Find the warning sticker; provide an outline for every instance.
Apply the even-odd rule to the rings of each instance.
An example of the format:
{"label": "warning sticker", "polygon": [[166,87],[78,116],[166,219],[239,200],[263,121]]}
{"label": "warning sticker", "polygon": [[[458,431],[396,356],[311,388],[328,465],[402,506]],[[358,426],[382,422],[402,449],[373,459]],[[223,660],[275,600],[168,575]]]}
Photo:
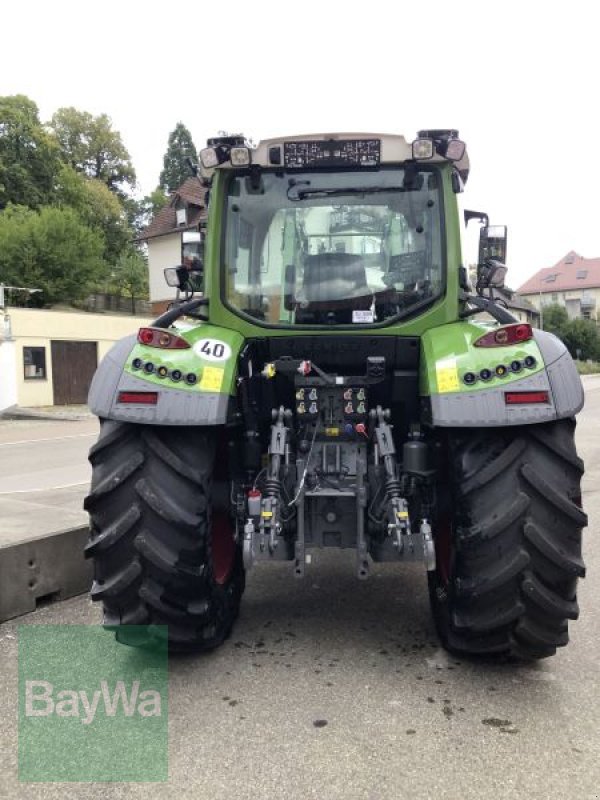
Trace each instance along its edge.
{"label": "warning sticker", "polygon": [[201,390],[215,392],[219,392],[221,389],[224,373],[224,369],[215,367],[205,366],[203,369],[201,381],[199,386]]}
{"label": "warning sticker", "polygon": [[447,359],[436,363],[436,375],[438,391],[440,393],[458,391],[460,387],[459,384],[458,373],[455,359]]}

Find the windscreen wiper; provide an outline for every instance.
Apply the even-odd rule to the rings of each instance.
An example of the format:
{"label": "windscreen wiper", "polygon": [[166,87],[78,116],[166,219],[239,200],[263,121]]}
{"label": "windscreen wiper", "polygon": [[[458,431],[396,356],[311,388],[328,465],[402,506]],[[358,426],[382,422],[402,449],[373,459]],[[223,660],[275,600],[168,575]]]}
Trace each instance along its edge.
{"label": "windscreen wiper", "polygon": [[302,184],[293,184],[288,188],[287,195],[288,200],[293,201],[300,201],[310,197],[324,197],[354,195],[397,192],[403,192],[407,190],[400,187],[383,187],[379,186],[359,188],[358,187],[340,188],[302,188]]}

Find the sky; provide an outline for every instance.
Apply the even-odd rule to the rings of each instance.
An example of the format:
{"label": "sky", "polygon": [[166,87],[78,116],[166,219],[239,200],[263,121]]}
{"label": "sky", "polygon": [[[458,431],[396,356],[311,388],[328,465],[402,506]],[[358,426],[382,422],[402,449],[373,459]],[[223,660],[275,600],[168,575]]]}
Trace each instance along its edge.
{"label": "sky", "polygon": [[[320,0],[195,3],[157,3],[152,0],[28,0],[27,4],[3,1],[1,10],[0,95],[24,94],[37,102],[44,122],[63,105],[109,115],[131,155],[142,194],[156,187],[169,133],[181,119],[190,130],[198,148],[219,130],[242,132],[255,140],[299,133],[350,131],[401,133],[410,141],[420,128],[458,128],[468,147],[472,170],[462,200],[465,207],[489,212],[491,223],[508,225],[508,284],[515,289],[537,270],[554,264],[571,249],[588,258],[600,257],[599,180],[600,66],[596,4],[588,1],[484,0],[331,2]],[[476,261],[476,231],[469,233],[464,261]]]}

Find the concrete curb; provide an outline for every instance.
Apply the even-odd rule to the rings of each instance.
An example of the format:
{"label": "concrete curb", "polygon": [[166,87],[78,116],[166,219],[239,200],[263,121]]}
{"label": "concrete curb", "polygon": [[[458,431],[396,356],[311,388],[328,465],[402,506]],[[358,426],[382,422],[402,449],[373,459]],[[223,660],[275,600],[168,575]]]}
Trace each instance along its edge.
{"label": "concrete curb", "polygon": [[88,539],[89,531],[88,526],[80,526],[0,547],[0,622],[37,610],[38,605],[64,599],[88,591],[92,581],[92,563],[84,559],[84,547]]}
{"label": "concrete curb", "polygon": [[72,412],[55,412],[39,411],[35,409],[23,408],[14,406],[0,413],[0,418],[7,419],[42,419],[64,421],[79,421],[95,418],[91,412],[82,412],[78,413]]}

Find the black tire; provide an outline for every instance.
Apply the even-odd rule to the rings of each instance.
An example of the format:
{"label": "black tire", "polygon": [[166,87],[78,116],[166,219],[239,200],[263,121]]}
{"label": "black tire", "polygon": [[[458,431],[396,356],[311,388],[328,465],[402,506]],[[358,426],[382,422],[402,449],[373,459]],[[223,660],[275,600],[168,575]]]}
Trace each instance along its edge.
{"label": "black tire", "polygon": [[244,587],[244,572],[241,548],[235,543],[226,508],[213,511],[211,499],[213,470],[218,436],[218,429],[146,426],[103,420],[98,442],[91,449],[89,459],[93,467],[91,489],[84,503],[91,519],[91,533],[85,554],[94,561],[94,580],[91,591],[92,600],[103,602],[105,627],[114,630],[119,641],[138,646],[150,645],[162,635],[159,626],[168,626],[169,649],[185,651],[207,650],[218,646],[229,634],[238,612]]}
{"label": "black tire", "polygon": [[577,457],[574,441],[575,421],[570,419],[543,424],[504,429],[449,430],[446,440],[447,491],[441,490],[440,513],[435,530],[437,569],[429,575],[430,598],[436,625],[444,646],[455,653],[505,654],[526,660],[545,658],[568,643],[568,619],[577,619],[579,611],[576,596],[577,579],[586,575],[581,553],[581,532],[588,519],[581,509],[580,483],[584,463]]}

